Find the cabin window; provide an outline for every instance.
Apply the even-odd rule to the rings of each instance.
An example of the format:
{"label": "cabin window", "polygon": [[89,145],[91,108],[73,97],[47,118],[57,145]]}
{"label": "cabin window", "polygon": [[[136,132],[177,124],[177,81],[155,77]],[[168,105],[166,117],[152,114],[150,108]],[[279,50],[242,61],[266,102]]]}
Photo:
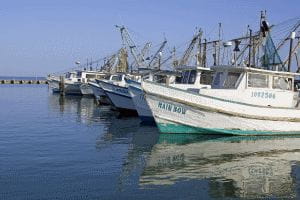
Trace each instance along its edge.
{"label": "cabin window", "polygon": [[67,78],[71,78],[71,73],[67,73],[65,77]]}
{"label": "cabin window", "polygon": [[191,70],[193,71],[190,71],[189,77],[188,84],[194,84],[196,79],[197,71],[195,70]]}
{"label": "cabin window", "polygon": [[166,83],[166,76],[160,75],[155,75],[154,77],[154,81],[158,83]]}
{"label": "cabin window", "polygon": [[187,83],[188,81],[190,71],[186,71],[184,72],[183,73],[183,78],[182,83]]}
{"label": "cabin window", "polygon": [[178,83],[182,83],[183,77],[181,76],[176,76],[175,81],[175,83],[180,84]]}
{"label": "cabin window", "polygon": [[86,74],[86,78],[88,79],[92,79],[96,78],[96,75],[94,74]]}
{"label": "cabin window", "polygon": [[116,81],[122,81],[122,76],[113,76],[111,80]]}
{"label": "cabin window", "polygon": [[236,88],[236,84],[241,74],[242,73],[232,72],[228,72],[226,80],[224,86],[224,88],[228,89],[232,89]]}
{"label": "cabin window", "polygon": [[99,79],[108,79],[110,77],[106,75],[97,75],[96,77]]}
{"label": "cabin window", "polygon": [[274,76],[273,79],[273,83],[272,85],[273,89],[289,90],[292,90],[292,85],[293,79],[291,78],[284,77]]}
{"label": "cabin window", "polygon": [[269,83],[268,76],[268,75],[253,73],[249,73],[248,76],[248,87],[261,88],[268,88]]}
{"label": "cabin window", "polygon": [[214,79],[213,85],[218,86],[220,85],[222,74],[223,76],[223,72],[217,72]]}
{"label": "cabin window", "polygon": [[211,72],[207,72],[205,71],[201,73],[200,84],[209,85],[212,83],[213,76]]}
{"label": "cabin window", "polygon": [[77,72],[77,78],[80,78],[82,76],[82,72]]}

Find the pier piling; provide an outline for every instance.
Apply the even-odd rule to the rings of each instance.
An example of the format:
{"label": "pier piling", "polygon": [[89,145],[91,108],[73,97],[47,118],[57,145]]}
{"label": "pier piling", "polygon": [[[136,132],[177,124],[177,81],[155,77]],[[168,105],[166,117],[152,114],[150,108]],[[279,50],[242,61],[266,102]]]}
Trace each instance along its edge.
{"label": "pier piling", "polygon": [[65,94],[65,83],[64,76],[60,76],[59,89],[61,97],[62,96],[66,95]]}

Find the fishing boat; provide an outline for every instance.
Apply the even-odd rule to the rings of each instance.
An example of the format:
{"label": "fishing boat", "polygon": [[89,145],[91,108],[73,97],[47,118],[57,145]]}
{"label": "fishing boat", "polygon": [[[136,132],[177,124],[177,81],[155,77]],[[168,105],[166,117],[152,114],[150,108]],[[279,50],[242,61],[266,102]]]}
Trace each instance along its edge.
{"label": "fishing boat", "polygon": [[[162,133],[190,133],[213,134],[244,135],[293,135],[300,134],[300,105],[299,92],[295,87],[295,80],[300,74],[291,72],[290,64],[292,51],[290,51],[288,62],[288,67],[282,61],[272,40],[270,33],[266,31],[262,33],[264,37],[258,35],[257,38],[262,38],[264,46],[264,54],[260,59],[261,65],[257,67],[256,55],[251,53],[255,51],[251,47],[253,43],[253,39],[250,32],[248,49],[249,48],[248,62],[240,65],[236,64],[236,61],[229,65],[214,65],[211,69],[215,72],[211,89],[202,89],[191,91],[152,82],[146,80],[142,82],[142,87],[146,94],[146,99],[155,119],[157,125]],[[290,41],[295,38],[295,33],[291,33]]]}
{"label": "fishing boat", "polygon": [[114,107],[122,113],[125,114],[136,114],[136,110],[131,97],[128,90],[128,86],[126,82],[126,77],[130,77],[134,80],[138,81],[139,76],[135,76],[135,77],[131,75],[123,73],[117,73],[116,75],[112,77],[112,80],[99,80],[99,84]]}
{"label": "fishing boat", "polygon": [[82,95],[94,95],[94,92],[92,88],[89,83],[95,81],[97,79],[103,79],[107,77],[108,76],[106,72],[96,71],[98,72],[92,71],[88,72],[83,72],[81,76],[81,83],[80,88]]}
{"label": "fishing boat", "polygon": [[[176,67],[177,72],[171,71],[161,71],[151,72],[147,80],[151,80],[157,83],[163,84],[167,84],[173,87],[179,88],[190,91],[199,90],[199,88],[210,88],[210,85],[212,74],[211,70],[207,68],[197,67],[191,67],[185,66],[183,67]],[[145,99],[143,89],[142,91],[141,83],[136,81],[128,80],[128,88],[134,104],[140,118],[143,123],[153,123],[154,119],[151,111]],[[199,79],[202,75],[202,80]]]}
{"label": "fishing boat", "polygon": [[241,135],[261,135],[300,134],[300,125],[299,92],[294,90],[294,84],[295,76],[300,76],[300,74],[296,73],[266,70],[248,67],[218,66],[212,68],[216,73],[213,80],[212,89],[200,89],[199,92],[185,90],[148,81],[143,81],[142,86],[146,94],[146,99],[154,115],[157,124],[161,132],[178,133],[228,134]]}
{"label": "fishing boat", "polygon": [[118,81],[120,77],[119,76],[118,74],[113,74],[108,76],[101,78],[103,79],[95,79],[95,81],[92,81],[88,83],[92,89],[95,97],[99,104],[107,105],[111,104],[111,102],[103,89],[101,85],[101,80],[106,81],[112,82],[117,81]]}
{"label": "fishing boat", "polygon": [[61,77],[51,77],[51,78],[49,82],[51,88],[52,88],[53,92],[59,92],[61,85],[60,87],[61,82],[63,82],[65,95],[66,94],[79,95],[93,95],[93,93],[92,89],[88,86],[88,82],[97,79],[95,78],[100,78],[104,75],[103,74],[102,72],[94,71],[80,70],[76,70],[78,71],[67,72],[63,78],[62,80]]}
{"label": "fishing boat", "polygon": [[81,94],[80,87],[80,82],[78,82],[78,71],[71,71],[73,72],[68,72],[62,77],[60,77],[52,76],[49,81],[49,85],[53,92],[60,92],[61,90],[61,86],[62,86],[61,82],[64,82],[64,90],[66,94],[77,94],[77,95]]}

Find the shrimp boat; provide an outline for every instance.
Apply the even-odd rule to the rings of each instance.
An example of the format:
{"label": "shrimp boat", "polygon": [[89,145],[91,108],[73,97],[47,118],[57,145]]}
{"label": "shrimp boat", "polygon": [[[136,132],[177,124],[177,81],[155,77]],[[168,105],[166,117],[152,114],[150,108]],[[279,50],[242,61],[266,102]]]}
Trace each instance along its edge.
{"label": "shrimp boat", "polygon": [[127,77],[129,77],[134,78],[132,77],[134,76],[123,73],[118,73],[114,76],[112,80],[99,80],[99,83],[101,86],[106,95],[109,99],[113,106],[122,113],[127,114],[136,114],[136,110],[131,97],[128,90],[128,86],[125,79]]}
{"label": "shrimp boat", "polygon": [[142,86],[146,94],[146,99],[151,109],[161,133],[192,133],[215,134],[254,135],[296,134],[300,134],[300,123],[299,92],[294,92],[294,77],[300,75],[296,73],[273,71],[247,67],[218,66],[213,68],[216,72],[211,89],[201,89],[197,92],[185,90],[148,81],[143,81]]}
{"label": "shrimp boat", "polygon": [[[95,80],[95,78],[102,76],[103,72],[93,71],[77,70],[79,71],[68,72],[65,74],[64,79],[64,90],[65,94],[78,95],[93,95],[93,92],[87,83],[90,81]],[[59,77],[51,77],[49,81],[50,87],[52,88],[53,92],[60,92],[60,83],[61,81]]]}
{"label": "shrimp boat", "polygon": [[[249,49],[249,61],[247,65],[216,65],[210,68],[215,72],[211,89],[202,89],[190,91],[149,81],[142,81],[142,87],[146,94],[146,100],[152,112],[160,132],[165,133],[191,133],[237,135],[296,135],[300,134],[300,105],[299,92],[294,88],[295,80],[300,74],[291,72],[290,65],[291,57],[289,57],[289,63],[287,70],[281,60],[269,33],[263,33],[267,34],[265,42],[264,54],[261,60],[261,66],[257,67],[252,60],[257,55],[251,54],[253,50]],[[250,44],[252,44],[251,34],[250,32]]]}
{"label": "shrimp boat", "polygon": [[[151,72],[147,80],[151,80],[157,83],[168,84],[173,87],[180,88],[186,90],[197,90],[200,88],[210,88],[211,72],[208,68],[194,67],[190,67],[184,66],[186,67],[177,67],[177,72],[165,71],[155,72]],[[151,111],[145,99],[143,89],[142,91],[141,83],[135,81],[129,80],[128,83],[129,87],[128,88],[134,104],[140,118],[143,123],[153,123],[154,119]],[[201,76],[207,78],[204,78],[200,81]]]}
{"label": "shrimp boat", "polygon": [[[80,85],[78,81],[78,71],[73,71],[71,72],[67,72],[64,76],[64,89],[66,94],[72,94],[81,95],[80,86]],[[54,93],[59,92],[60,92],[60,84],[62,80],[58,77],[52,76],[49,81],[49,85],[52,90]]]}
{"label": "shrimp boat", "polygon": [[92,71],[90,72],[83,72],[81,76],[81,81],[80,90],[82,94],[83,95],[87,95],[94,96],[94,92],[92,88],[89,83],[95,81],[97,79],[102,79],[108,76],[106,72],[96,72]]}
{"label": "shrimp boat", "polygon": [[110,82],[119,80],[119,75],[115,74],[112,75],[104,77],[101,78],[103,79],[95,79],[95,81],[92,81],[88,83],[91,88],[92,88],[93,92],[94,95],[99,104],[108,105],[112,103],[106,95],[102,87],[100,82],[101,80],[106,81],[110,81]]}

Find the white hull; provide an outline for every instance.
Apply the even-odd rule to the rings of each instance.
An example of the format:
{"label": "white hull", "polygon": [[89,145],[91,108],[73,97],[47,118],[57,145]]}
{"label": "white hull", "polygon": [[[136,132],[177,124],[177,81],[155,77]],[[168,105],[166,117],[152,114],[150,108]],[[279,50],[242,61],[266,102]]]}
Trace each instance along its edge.
{"label": "white hull", "polygon": [[89,85],[92,90],[93,93],[96,98],[100,98],[100,96],[105,96],[104,90],[103,90],[99,84],[93,82],[89,82]]}
{"label": "white hull", "polygon": [[136,110],[131,97],[128,91],[128,88],[126,87],[118,86],[108,82],[102,81],[100,81],[102,89],[106,92],[105,93],[108,97],[112,103],[118,110],[123,111],[136,111]]}
{"label": "white hull", "polygon": [[[231,102],[217,102],[218,100],[210,98],[205,98],[197,94],[173,88],[160,85],[148,82],[143,84],[144,89],[146,89],[146,99],[153,113],[155,119],[161,132],[202,133],[206,133],[246,135],[264,135],[287,134],[300,134],[300,122],[286,121],[263,119],[256,119],[252,117],[246,117],[246,111],[242,109],[244,105],[231,104]],[[208,104],[218,108],[217,106],[222,106],[223,103],[223,109],[226,108],[241,113],[241,115],[234,115],[227,113],[216,112],[216,110],[207,108]],[[248,112],[264,115],[264,112],[269,112],[269,115],[276,114],[276,108],[274,112],[271,108],[257,107],[259,108],[253,108]],[[282,110],[282,115],[286,115],[285,110]],[[154,95],[151,91],[156,91]],[[263,112],[259,110],[267,109]],[[287,111],[296,111],[294,110],[290,109]],[[277,117],[273,119],[279,119],[279,115]]]}
{"label": "white hull", "polygon": [[128,88],[129,92],[131,96],[135,107],[141,120],[144,122],[153,122],[154,120],[152,113],[146,101],[143,90],[142,90],[140,85],[134,84],[130,84]]}
{"label": "white hull", "polygon": [[87,84],[81,84],[80,88],[82,95],[94,95],[92,88]]}
{"label": "white hull", "polygon": [[49,85],[53,92],[59,92],[60,91],[59,88],[59,81],[54,79],[50,79],[49,81]]}

